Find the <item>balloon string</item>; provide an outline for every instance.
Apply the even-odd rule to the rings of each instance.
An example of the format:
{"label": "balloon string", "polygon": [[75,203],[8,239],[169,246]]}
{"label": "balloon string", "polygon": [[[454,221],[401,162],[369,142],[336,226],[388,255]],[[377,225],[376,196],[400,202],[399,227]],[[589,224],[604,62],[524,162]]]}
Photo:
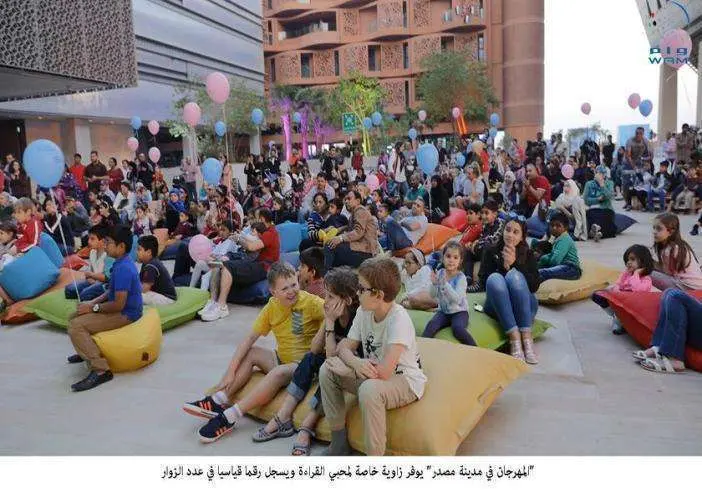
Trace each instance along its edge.
{"label": "balloon string", "polygon": [[[73,268],[69,266],[70,273],[77,297],[79,304],[81,301],[80,294],[79,290],[77,286],[77,282]],[[66,254],[68,254],[68,248],[63,230],[61,225],[59,222],[58,226]],[[53,189],[49,187],[49,193],[53,203],[57,211],[57,216],[59,216],[59,210],[54,194]]]}

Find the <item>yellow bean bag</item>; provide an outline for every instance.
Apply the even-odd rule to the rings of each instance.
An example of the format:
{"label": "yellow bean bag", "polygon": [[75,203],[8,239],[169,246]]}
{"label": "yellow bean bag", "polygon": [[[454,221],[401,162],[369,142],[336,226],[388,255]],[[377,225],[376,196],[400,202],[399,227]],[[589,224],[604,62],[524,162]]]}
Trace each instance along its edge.
{"label": "yellow bean bag", "polygon": [[[511,357],[491,350],[454,344],[439,340],[417,338],[423,369],[428,378],[423,399],[404,407],[389,411],[387,421],[387,455],[454,455],[458,447],[477,424],[487,409],[504,389],[527,370],[526,364]],[[362,417],[354,395],[347,395],[347,426],[351,447],[364,453]],[[267,421],[273,417],[282,404],[285,394],[283,389],[274,400],[265,406],[248,413],[256,418]],[[294,424],[298,428],[310,409],[308,402],[316,390],[316,382],[303,402],[299,404],[293,415]],[[264,377],[258,372],[252,379],[235,397],[239,400],[249,393]],[[316,427],[317,438],[329,442],[331,434],[326,420],[322,419]]]}
{"label": "yellow bean bag", "polygon": [[160,317],[157,309],[146,309],[142,317],[137,321],[118,329],[98,333],[92,336],[113,372],[121,372],[138,370],[154,362],[159,356],[162,339],[162,333]]}
{"label": "yellow bean bag", "polygon": [[583,260],[581,264],[583,272],[581,278],[577,280],[568,280],[552,279],[541,283],[536,293],[537,300],[543,304],[563,304],[589,298],[593,292],[605,288],[616,281],[620,273],[618,269],[605,266],[593,261]]}

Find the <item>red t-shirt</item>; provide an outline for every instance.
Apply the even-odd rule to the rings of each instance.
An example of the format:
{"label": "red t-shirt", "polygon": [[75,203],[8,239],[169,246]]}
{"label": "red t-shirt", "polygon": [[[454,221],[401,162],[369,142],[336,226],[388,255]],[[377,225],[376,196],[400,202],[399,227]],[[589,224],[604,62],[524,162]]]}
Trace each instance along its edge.
{"label": "red t-shirt", "polygon": [[267,271],[272,263],[279,261],[280,257],[280,239],[276,228],[272,225],[264,232],[259,235],[259,237],[263,244],[263,249],[260,250],[258,257],[258,261],[262,263],[263,267]]}
{"label": "red t-shirt", "polygon": [[84,177],[85,170],[85,166],[81,164],[73,164],[69,169],[69,171],[73,176],[80,188],[84,191],[88,188],[87,187]]}
{"label": "red t-shirt", "polygon": [[[544,176],[540,175],[530,182],[532,187],[540,189],[544,189],[546,191],[542,198],[548,205],[551,201],[551,186],[548,180]],[[527,191],[526,197],[528,203],[530,207],[534,207],[540,202],[536,198],[531,192]]]}
{"label": "red t-shirt", "polygon": [[483,226],[482,222],[480,220],[478,223],[470,225],[470,223],[464,231],[460,241],[461,244],[465,246],[469,243],[476,241],[480,236],[482,232]]}
{"label": "red t-shirt", "polygon": [[18,252],[25,253],[34,246],[39,245],[40,235],[43,230],[43,225],[34,215],[27,223],[18,224],[18,237],[15,243],[15,246]]}
{"label": "red t-shirt", "polygon": [[488,173],[490,170],[489,160],[489,156],[486,150],[483,150],[480,155],[480,157],[482,164],[482,173]]}

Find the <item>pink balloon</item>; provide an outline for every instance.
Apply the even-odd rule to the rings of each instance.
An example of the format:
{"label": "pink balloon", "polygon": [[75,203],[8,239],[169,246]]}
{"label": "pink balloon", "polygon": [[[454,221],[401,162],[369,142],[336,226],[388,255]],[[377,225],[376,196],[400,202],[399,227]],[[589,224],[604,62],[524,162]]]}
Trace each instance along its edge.
{"label": "pink balloon", "polygon": [[633,109],[639,108],[638,107],[641,102],[641,98],[639,94],[637,93],[633,93],[629,96],[628,101],[628,105]]}
{"label": "pink balloon", "polygon": [[379,180],[377,176],[373,174],[371,174],[366,177],[366,181],[365,182],[367,187],[368,187],[371,192],[379,188]]}
{"label": "pink balloon", "polygon": [[456,107],[455,106],[452,110],[452,115],[454,119],[458,119],[459,118],[461,113],[460,108]]}
{"label": "pink balloon", "polygon": [[219,72],[213,72],[206,77],[206,90],[211,100],[218,104],[223,104],[228,99],[230,92],[230,87],[229,82],[226,76]]}
{"label": "pink balloon", "polygon": [[586,102],[581,105],[581,110],[585,115],[589,115],[591,111],[591,104]]}
{"label": "pink balloon", "polygon": [[661,40],[660,45],[660,55],[665,60],[673,60],[676,62],[664,61],[670,66],[677,69],[683,66],[691,55],[692,49],[692,41],[690,36],[684,29],[674,29],[666,33]]}
{"label": "pink balloon", "polygon": [[200,120],[201,116],[201,110],[198,104],[194,102],[189,102],[184,106],[183,113],[183,119],[189,126],[193,127],[197,125]]}
{"label": "pink balloon", "polygon": [[139,143],[137,138],[133,137],[129,137],[127,140],[127,144],[128,148],[132,151],[136,151],[138,149]]}
{"label": "pink balloon", "polygon": [[418,113],[418,117],[420,121],[425,121],[427,117],[427,114],[425,110],[420,110]]}
{"label": "pink balloon", "polygon": [[212,244],[210,240],[205,236],[201,234],[198,234],[191,239],[188,246],[189,253],[191,257],[195,262],[208,259],[212,252]]}
{"label": "pink balloon", "polygon": [[148,155],[150,160],[157,164],[160,159],[161,155],[160,150],[156,147],[151,147],[148,151]]}
{"label": "pink balloon", "polygon": [[159,124],[156,120],[152,120],[148,122],[147,126],[150,133],[155,136],[159,132],[160,128]]}
{"label": "pink balloon", "polygon": [[567,179],[571,179],[574,175],[574,171],[573,167],[569,164],[564,164],[561,168],[561,172],[563,176]]}

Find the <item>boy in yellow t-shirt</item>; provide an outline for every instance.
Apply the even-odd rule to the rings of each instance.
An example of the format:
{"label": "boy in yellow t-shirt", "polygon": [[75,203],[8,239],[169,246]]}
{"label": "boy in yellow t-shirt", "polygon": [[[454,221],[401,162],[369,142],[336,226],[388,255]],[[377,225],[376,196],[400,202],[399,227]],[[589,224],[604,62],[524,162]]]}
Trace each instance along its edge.
{"label": "boy in yellow t-shirt", "polygon": [[[251,332],[241,345],[237,347],[232,360],[215,393],[198,401],[186,403],[182,408],[189,414],[210,419],[199,431],[201,442],[213,442],[232,431],[243,414],[272,400],[281,389],[288,385],[299,362],[308,351],[319,353],[323,351],[323,342],[317,342],[313,345],[312,340],[323,325],[324,317],[324,299],[300,290],[296,272],[289,264],[278,262],[271,265],[268,274],[268,281],[272,296],[255,321]],[[255,366],[267,374],[250,394],[233,404],[235,394],[249,382]],[[253,346],[259,337],[267,335],[272,331],[276,339],[277,351]]]}

